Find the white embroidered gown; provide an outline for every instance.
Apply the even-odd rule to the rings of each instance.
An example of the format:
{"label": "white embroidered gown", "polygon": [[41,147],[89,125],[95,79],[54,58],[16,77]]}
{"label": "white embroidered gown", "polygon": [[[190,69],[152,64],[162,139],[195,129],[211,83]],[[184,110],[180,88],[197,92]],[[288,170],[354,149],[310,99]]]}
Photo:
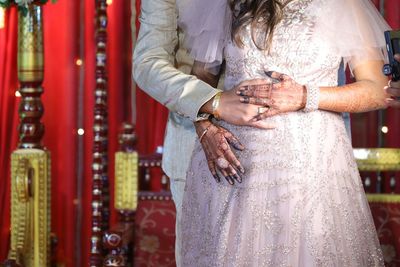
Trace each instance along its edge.
{"label": "white embroidered gown", "polygon": [[[345,267],[384,266],[373,222],[341,114],[319,110],[311,113],[296,112],[267,119],[277,126],[272,130],[263,130],[247,127],[234,126],[224,122],[219,123],[238,137],[246,148],[243,152],[235,152],[246,171],[241,184],[230,185],[224,180],[217,184],[211,175],[201,145],[197,142],[188,172],[183,204],[181,227],[182,245],[182,266],[269,266],[273,267],[284,266],[330,266]],[[284,20],[276,27],[271,52],[267,54],[257,49],[253,43],[248,30],[244,38],[245,48],[238,48],[231,41],[225,49],[226,65],[225,88],[230,89],[242,81],[257,78],[265,78],[265,71],[273,70],[292,76],[299,84],[314,84],[320,86],[336,86],[341,57],[334,54],[328,45],[312,39],[313,18],[304,13],[304,9],[310,1],[294,1],[286,7]]]}

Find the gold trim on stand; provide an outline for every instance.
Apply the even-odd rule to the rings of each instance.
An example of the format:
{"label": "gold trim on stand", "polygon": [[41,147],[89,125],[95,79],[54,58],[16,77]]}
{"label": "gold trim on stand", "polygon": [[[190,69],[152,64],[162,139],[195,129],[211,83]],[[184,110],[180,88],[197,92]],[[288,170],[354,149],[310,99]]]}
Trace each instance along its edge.
{"label": "gold trim on stand", "polygon": [[357,149],[353,149],[354,155],[356,159],[359,171],[400,171],[400,149],[390,148],[377,148],[359,149],[355,148]]}
{"label": "gold trim on stand", "polygon": [[400,203],[400,195],[390,194],[367,194],[367,198],[370,203]]}
{"label": "gold trim on stand", "polygon": [[137,207],[138,203],[138,156],[137,152],[117,152],[115,156],[115,209],[120,210],[124,210],[135,211]]}

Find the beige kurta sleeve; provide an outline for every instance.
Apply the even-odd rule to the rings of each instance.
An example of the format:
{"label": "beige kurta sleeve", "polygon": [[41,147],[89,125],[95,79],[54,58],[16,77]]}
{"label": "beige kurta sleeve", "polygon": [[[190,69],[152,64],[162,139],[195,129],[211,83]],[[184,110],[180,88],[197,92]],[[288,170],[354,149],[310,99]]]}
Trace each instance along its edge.
{"label": "beige kurta sleeve", "polygon": [[172,111],[196,121],[198,112],[202,105],[210,99],[217,93],[217,89],[214,88],[193,76],[185,74],[177,69],[174,65],[176,47],[178,47],[177,12],[175,0],[142,0],[140,20],[141,25],[136,46],[134,51],[133,62],[133,76],[139,87],[152,97]]}

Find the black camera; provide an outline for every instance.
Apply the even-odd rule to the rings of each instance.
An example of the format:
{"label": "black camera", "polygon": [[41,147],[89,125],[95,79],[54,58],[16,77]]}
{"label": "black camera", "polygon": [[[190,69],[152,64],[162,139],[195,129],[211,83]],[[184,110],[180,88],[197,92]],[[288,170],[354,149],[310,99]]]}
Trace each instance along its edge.
{"label": "black camera", "polygon": [[385,33],[386,46],[388,54],[389,64],[385,64],[383,68],[383,73],[387,76],[392,76],[392,81],[396,81],[400,80],[400,64],[399,62],[395,60],[394,55],[396,54],[400,54],[400,31],[385,31],[384,35]]}

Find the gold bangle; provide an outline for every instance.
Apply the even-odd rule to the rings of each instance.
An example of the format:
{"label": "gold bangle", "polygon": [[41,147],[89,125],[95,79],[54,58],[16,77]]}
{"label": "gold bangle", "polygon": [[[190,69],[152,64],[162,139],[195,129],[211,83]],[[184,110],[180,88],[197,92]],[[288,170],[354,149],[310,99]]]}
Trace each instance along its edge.
{"label": "gold bangle", "polygon": [[202,133],[200,137],[199,138],[200,144],[202,141],[202,140],[208,131],[209,129],[212,125],[211,123]]}
{"label": "gold bangle", "polygon": [[219,91],[214,97],[212,103],[212,113],[215,118],[219,120],[220,118],[218,110],[220,102],[221,94],[222,96],[222,91]]}

